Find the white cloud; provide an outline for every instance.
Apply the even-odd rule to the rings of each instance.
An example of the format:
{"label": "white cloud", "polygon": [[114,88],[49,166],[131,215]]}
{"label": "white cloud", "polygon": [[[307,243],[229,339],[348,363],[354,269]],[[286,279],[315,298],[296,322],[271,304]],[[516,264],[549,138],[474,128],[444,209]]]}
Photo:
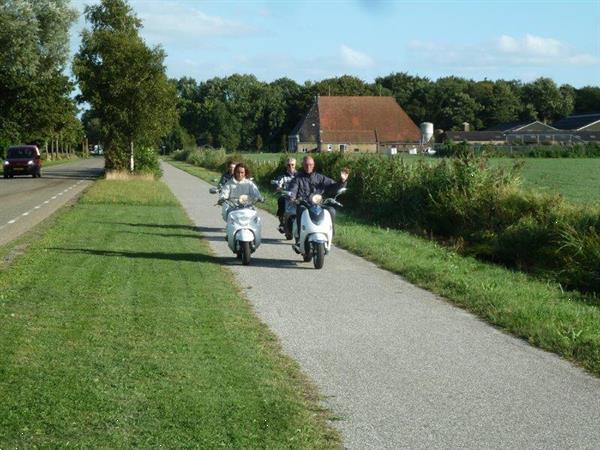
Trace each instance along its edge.
{"label": "white cloud", "polygon": [[138,10],[139,17],[142,19],[144,27],[143,34],[162,42],[173,41],[178,41],[182,39],[230,36],[243,36],[256,33],[257,29],[240,21],[217,16],[211,16],[195,8],[182,6],[177,6],[173,4],[166,5],[161,2],[153,2]]}
{"label": "white cloud", "polygon": [[533,67],[557,65],[562,66],[591,66],[600,64],[600,57],[589,54],[579,53],[574,49],[556,39],[537,36],[528,34],[519,38],[507,35],[503,35],[491,42],[459,46],[442,43],[414,40],[408,43],[408,48],[419,58],[430,62],[452,66],[473,68],[511,66]]}
{"label": "white cloud", "polygon": [[374,65],[374,61],[370,56],[365,53],[355,50],[343,44],[340,48],[340,54],[343,62],[347,65],[354,68],[366,68],[370,67]]}
{"label": "white cloud", "polygon": [[499,38],[497,42],[497,47],[501,52],[510,54],[535,56],[536,57],[557,57],[569,53],[567,46],[555,39],[536,36],[528,34],[523,39],[518,39],[504,35]]}

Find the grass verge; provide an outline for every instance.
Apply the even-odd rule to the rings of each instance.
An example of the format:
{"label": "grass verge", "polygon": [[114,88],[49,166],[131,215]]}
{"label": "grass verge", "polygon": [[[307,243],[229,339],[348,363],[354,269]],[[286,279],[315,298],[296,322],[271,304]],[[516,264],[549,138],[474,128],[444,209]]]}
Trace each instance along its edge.
{"label": "grass verge", "polygon": [[148,181],[123,182],[99,181],[84,196],[82,201],[57,217],[48,233],[32,242],[26,252],[0,273],[0,448],[60,447],[64,446],[116,448],[144,447],[249,448],[339,448],[339,436],[326,425],[326,413],[318,405],[316,393],[293,362],[281,354],[276,338],[256,318],[246,300],[237,291],[232,277],[210,251],[164,184]]}
{"label": "grass verge", "polygon": [[[581,365],[596,375],[600,375],[600,299],[573,292],[564,292],[558,284],[540,281],[522,273],[462,256],[435,243],[398,230],[388,230],[340,213],[336,227],[336,244],[377,264],[381,267],[401,275],[411,282],[425,288],[474,313],[491,323],[546,350],[554,352]],[[199,167],[176,161],[170,161],[173,165],[205,180],[209,181],[218,174]],[[275,196],[262,192],[268,200],[265,206],[271,213],[276,210]]]}

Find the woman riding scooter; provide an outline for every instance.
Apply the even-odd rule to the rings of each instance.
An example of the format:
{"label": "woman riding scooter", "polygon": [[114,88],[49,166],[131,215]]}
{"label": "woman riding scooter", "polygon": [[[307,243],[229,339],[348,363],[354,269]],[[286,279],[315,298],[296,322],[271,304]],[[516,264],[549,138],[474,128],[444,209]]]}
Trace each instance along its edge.
{"label": "woman riding scooter", "polygon": [[[218,204],[223,205],[226,200],[237,201],[241,195],[247,195],[252,202],[263,201],[264,200],[257,187],[249,178],[250,176],[250,171],[244,163],[240,163],[235,166],[233,178],[232,178],[222,187],[219,198]],[[223,220],[227,220],[228,207],[225,203],[223,210]]]}
{"label": "woman riding scooter", "polygon": [[[250,179],[246,178],[249,174],[249,169],[242,163],[236,165],[233,178],[223,186],[217,203],[223,205],[223,217],[226,222],[226,239],[229,247],[242,261],[243,265],[249,265],[252,255],[261,244],[261,222],[253,203],[264,201],[256,186]],[[217,189],[213,188],[211,192],[216,193]]]}

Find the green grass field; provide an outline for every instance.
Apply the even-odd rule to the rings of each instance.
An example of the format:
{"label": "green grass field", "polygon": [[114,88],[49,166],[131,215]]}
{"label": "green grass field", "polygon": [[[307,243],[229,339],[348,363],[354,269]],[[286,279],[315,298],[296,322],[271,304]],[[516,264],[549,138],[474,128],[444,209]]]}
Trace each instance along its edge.
{"label": "green grass field", "polygon": [[[559,284],[535,278],[523,273],[463,256],[434,242],[400,230],[391,230],[367,223],[340,210],[337,220],[335,244],[369,260],[381,267],[401,275],[411,282],[442,296],[493,324],[544,349],[554,352],[580,364],[595,374],[600,375],[600,299],[575,292],[564,291]],[[208,181],[215,177],[215,172],[173,160],[173,165]],[[263,190],[267,202],[263,205],[273,214],[276,209],[275,196]]]}
{"label": "green grass field", "polygon": [[231,275],[211,252],[165,185],[158,182],[100,181],[75,205],[64,210],[41,235],[27,243],[27,251],[0,267],[0,448],[160,448],[339,448],[339,435],[326,426],[326,413],[318,404],[316,391],[310,386],[294,362],[282,355],[276,338],[256,318],[249,303],[240,295]]}
{"label": "green grass field", "polygon": [[600,158],[554,158],[550,159],[534,158],[513,159],[509,158],[492,159],[492,163],[508,167],[518,161],[523,161],[522,176],[523,187],[549,193],[559,193],[564,196],[566,200],[576,203],[585,204],[600,202]]}

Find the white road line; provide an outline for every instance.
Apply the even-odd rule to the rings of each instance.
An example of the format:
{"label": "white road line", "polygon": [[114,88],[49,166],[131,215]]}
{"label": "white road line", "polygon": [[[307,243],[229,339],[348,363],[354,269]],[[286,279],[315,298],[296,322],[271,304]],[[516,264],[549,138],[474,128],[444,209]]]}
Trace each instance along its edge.
{"label": "white road line", "polygon": [[38,205],[33,208],[35,209],[40,209],[42,205]]}
{"label": "white road line", "polygon": [[28,216],[30,213],[30,211],[23,213],[22,216]]}
{"label": "white road line", "polygon": [[49,200],[47,200],[42,203],[44,204],[48,204],[49,202]]}
{"label": "white road line", "polygon": [[15,219],[8,221],[7,225],[8,224],[13,224],[15,223],[17,219]]}
{"label": "white road line", "polygon": [[57,197],[57,195],[56,195],[51,198],[52,199],[56,199]]}

